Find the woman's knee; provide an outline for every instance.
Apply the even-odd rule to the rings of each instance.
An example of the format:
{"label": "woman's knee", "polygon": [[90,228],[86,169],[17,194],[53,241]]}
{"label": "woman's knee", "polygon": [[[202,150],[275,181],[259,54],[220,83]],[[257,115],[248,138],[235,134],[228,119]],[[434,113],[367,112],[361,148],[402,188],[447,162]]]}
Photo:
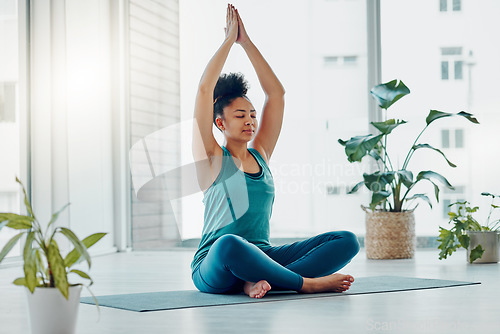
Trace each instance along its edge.
{"label": "woman's knee", "polygon": [[332,241],[335,243],[342,243],[342,248],[351,259],[359,252],[360,248],[359,242],[357,236],[353,233],[349,231],[334,231],[330,232],[326,232],[318,236],[323,238],[323,240],[328,241]]}
{"label": "woman's knee", "polygon": [[244,247],[245,243],[249,243],[245,239],[237,235],[231,234],[227,234],[218,238],[214,243],[211,248],[216,251],[221,259],[228,259],[226,258],[234,259],[235,255],[240,254]]}
{"label": "woman's knee", "polygon": [[339,233],[342,239],[345,243],[346,244],[346,248],[352,253],[352,257],[353,257],[359,252],[360,248],[359,242],[357,236],[353,233],[349,231],[341,231],[337,233]]}

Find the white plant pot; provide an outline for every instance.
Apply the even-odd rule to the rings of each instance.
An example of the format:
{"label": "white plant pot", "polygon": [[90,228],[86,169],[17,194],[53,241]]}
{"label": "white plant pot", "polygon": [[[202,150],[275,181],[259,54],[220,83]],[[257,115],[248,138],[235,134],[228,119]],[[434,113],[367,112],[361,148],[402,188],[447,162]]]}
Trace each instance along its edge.
{"label": "white plant pot", "polygon": [[82,286],[69,287],[69,297],[67,301],[57,288],[36,288],[33,294],[27,290],[31,324],[31,334],[73,334],[75,330]]}
{"label": "white plant pot", "polygon": [[500,259],[499,254],[500,234],[495,231],[466,231],[470,238],[469,248],[467,250],[467,256],[466,260],[469,262],[471,250],[480,245],[481,245],[484,250],[484,252],[481,258],[474,261],[473,263],[497,263]]}

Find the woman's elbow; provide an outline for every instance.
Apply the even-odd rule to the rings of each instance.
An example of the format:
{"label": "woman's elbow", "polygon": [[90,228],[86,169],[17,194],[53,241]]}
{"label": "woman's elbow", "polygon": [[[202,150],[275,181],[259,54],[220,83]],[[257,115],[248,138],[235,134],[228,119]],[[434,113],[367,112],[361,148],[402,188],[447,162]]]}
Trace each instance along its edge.
{"label": "woman's elbow", "polygon": [[213,94],[213,92],[214,88],[202,83],[200,83],[198,87],[198,93],[201,94]]}
{"label": "woman's elbow", "polygon": [[280,87],[272,90],[267,93],[268,98],[272,98],[270,97],[277,98],[284,98],[285,93],[285,89],[281,86]]}

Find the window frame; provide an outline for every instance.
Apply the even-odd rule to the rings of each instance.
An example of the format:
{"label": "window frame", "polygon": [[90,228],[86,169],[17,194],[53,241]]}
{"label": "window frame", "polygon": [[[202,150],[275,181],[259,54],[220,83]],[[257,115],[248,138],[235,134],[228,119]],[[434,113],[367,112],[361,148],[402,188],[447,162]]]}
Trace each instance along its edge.
{"label": "window frame", "polygon": [[[463,52],[464,48],[462,47],[440,47],[441,55],[441,59],[440,63],[441,73],[441,81],[462,81],[465,79],[464,72],[464,66],[466,63],[465,57]],[[461,74],[457,77],[457,73]],[[458,68],[457,65],[461,65]],[[460,68],[460,71],[457,69]]]}

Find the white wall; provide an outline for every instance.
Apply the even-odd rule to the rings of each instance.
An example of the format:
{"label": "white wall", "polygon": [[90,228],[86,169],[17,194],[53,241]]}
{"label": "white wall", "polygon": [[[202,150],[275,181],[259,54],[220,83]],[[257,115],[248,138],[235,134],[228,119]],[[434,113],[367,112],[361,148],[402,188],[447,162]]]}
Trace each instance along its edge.
{"label": "white wall", "polygon": [[[180,133],[177,128],[180,119],[179,74],[179,25],[178,0],[131,0],[129,6],[129,27],[130,37],[129,41],[130,103],[130,139],[131,149],[130,160],[133,179],[132,212],[131,220],[133,245],[135,249],[165,248],[177,243],[180,239],[180,233],[182,214],[180,205],[170,198],[177,198],[180,191],[180,177],[174,172],[168,173],[180,166]],[[167,189],[168,195],[158,195],[154,201],[146,201],[135,196],[139,189],[146,192],[146,187],[137,182],[138,178],[148,181],[156,187]],[[147,155],[143,143],[147,143]],[[150,158],[153,166],[148,166]]]}

